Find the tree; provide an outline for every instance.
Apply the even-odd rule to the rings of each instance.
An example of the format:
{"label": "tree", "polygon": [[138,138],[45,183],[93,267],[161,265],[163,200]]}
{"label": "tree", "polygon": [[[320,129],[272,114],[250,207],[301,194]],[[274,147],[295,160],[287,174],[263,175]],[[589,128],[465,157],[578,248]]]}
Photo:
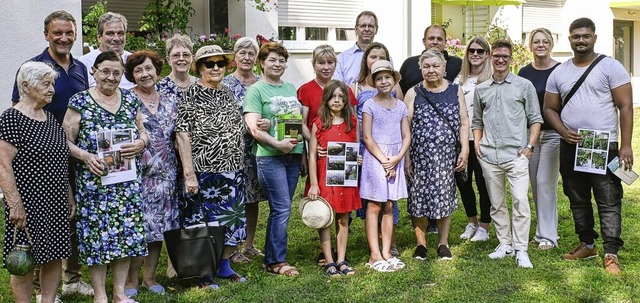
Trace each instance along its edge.
{"label": "tree", "polygon": [[140,22],[142,25],[140,29],[142,31],[147,31],[153,33],[159,41],[164,33],[176,31],[185,34],[187,26],[190,19],[195,13],[190,0],[149,0],[149,4],[146,7]]}
{"label": "tree", "polygon": [[87,37],[86,42],[90,45],[97,46],[97,26],[100,15],[101,16],[107,12],[107,0],[98,0],[94,5],[90,6],[89,11],[85,15],[82,20],[82,28],[83,32]]}

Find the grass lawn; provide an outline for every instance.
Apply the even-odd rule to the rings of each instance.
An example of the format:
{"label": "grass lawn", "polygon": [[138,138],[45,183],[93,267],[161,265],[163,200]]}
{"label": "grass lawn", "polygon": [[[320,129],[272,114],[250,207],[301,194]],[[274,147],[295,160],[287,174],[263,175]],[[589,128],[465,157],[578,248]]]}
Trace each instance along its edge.
{"label": "grass lawn", "polygon": [[[247,277],[248,283],[234,284],[220,280],[221,289],[214,291],[196,289],[193,282],[166,278],[164,274],[166,267],[166,253],[162,256],[158,271],[158,280],[168,291],[167,295],[161,296],[142,291],[137,299],[141,302],[369,302],[498,302],[640,302],[640,234],[640,181],[631,186],[624,185],[623,222],[623,237],[626,245],[618,252],[623,273],[620,277],[610,276],[603,271],[601,241],[597,242],[601,257],[584,261],[563,261],[560,256],[578,244],[567,199],[559,186],[559,248],[548,251],[540,251],[532,244],[529,252],[534,268],[530,270],[516,268],[514,257],[491,261],[487,256],[498,243],[493,228],[490,230],[491,240],[477,244],[462,241],[459,237],[467,223],[461,202],[454,215],[450,238],[450,244],[454,259],[450,261],[437,261],[435,253],[436,235],[429,235],[429,260],[421,261],[410,258],[416,245],[404,200],[399,203],[401,216],[397,231],[397,241],[402,260],[407,264],[406,269],[393,273],[378,273],[365,268],[364,263],[369,259],[363,220],[354,219],[348,247],[348,257],[357,272],[355,276],[331,279],[324,276],[315,259],[319,251],[318,233],[302,224],[297,206],[300,196],[300,189],[296,194],[290,223],[288,261],[297,267],[301,274],[294,278],[272,275],[260,269],[260,260],[233,267],[237,272]],[[640,108],[635,109],[634,134],[635,170],[640,172]],[[0,269],[0,280],[0,302],[12,302],[8,271]],[[261,203],[257,241],[262,247],[269,204]],[[63,296],[63,302],[92,302],[92,298],[79,296]],[[530,236],[535,233],[535,216],[532,220]],[[88,271],[84,270],[85,281],[89,282]],[[4,233],[4,224],[1,225],[0,234]]]}

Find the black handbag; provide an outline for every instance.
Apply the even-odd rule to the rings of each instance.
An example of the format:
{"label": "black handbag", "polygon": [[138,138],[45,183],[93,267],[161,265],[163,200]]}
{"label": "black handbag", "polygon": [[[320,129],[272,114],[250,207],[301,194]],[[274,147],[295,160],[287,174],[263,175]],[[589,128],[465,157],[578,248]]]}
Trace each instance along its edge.
{"label": "black handbag", "polygon": [[[416,89],[420,94],[430,105],[435,111],[444,121],[454,134],[456,138],[456,142],[455,146],[456,152],[456,156],[459,156],[461,152],[461,144],[459,136],[459,133],[457,133],[449,122],[449,121],[432,102],[426,95],[422,90],[425,88],[416,87]],[[468,178],[467,170],[465,169],[461,171],[454,173],[455,178],[458,183],[463,183],[467,182]]]}
{"label": "black handbag", "polygon": [[190,228],[184,228],[182,215],[180,215],[180,228],[163,232],[168,255],[179,278],[183,279],[199,277],[215,276],[222,257],[224,247],[226,228],[225,226],[210,226],[205,222],[205,226]]}

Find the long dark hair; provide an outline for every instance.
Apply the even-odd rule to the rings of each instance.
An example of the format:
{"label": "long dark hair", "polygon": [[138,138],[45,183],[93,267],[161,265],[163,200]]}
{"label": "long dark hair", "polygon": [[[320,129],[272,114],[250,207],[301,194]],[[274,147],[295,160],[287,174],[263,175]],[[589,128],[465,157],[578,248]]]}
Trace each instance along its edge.
{"label": "long dark hair", "polygon": [[388,49],[381,43],[377,42],[373,42],[368,45],[364,52],[361,62],[361,66],[360,71],[357,82],[358,84],[362,84],[366,83],[366,79],[370,72],[369,68],[367,64],[367,58],[370,52],[374,49],[384,49],[386,56],[386,60],[390,61],[390,57]]}
{"label": "long dark hair", "polygon": [[350,132],[354,126],[351,119],[354,114],[353,108],[352,108],[347,86],[341,81],[335,80],[331,80],[324,87],[322,96],[321,105],[318,111],[318,117],[320,117],[323,129],[327,129],[331,128],[333,120],[331,110],[329,109],[328,102],[332,99],[334,91],[339,88],[344,97],[345,103],[341,113],[347,125],[346,132]]}

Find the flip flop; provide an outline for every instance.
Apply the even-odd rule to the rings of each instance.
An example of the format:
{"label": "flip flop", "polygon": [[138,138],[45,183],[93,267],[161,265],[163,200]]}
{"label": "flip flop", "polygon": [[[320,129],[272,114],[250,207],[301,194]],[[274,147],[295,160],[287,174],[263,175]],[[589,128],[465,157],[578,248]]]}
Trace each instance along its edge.
{"label": "flip flop", "polygon": [[263,263],[263,267],[267,272],[280,275],[289,276],[296,276],[300,275],[296,268],[290,265],[286,262],[280,262],[282,263],[278,263],[270,265],[264,265]]}
{"label": "flip flop", "polygon": [[132,298],[136,297],[138,294],[138,289],[133,288],[129,288],[124,290],[124,293],[127,297]]}
{"label": "flip flop", "polygon": [[142,288],[146,288],[151,292],[158,294],[163,295],[165,294],[165,290],[163,286],[159,284],[155,284],[149,287],[146,287],[143,283],[141,286]]}
{"label": "flip flop", "polygon": [[394,272],[395,268],[385,260],[381,260],[373,263],[365,263],[366,266],[379,272]]}

